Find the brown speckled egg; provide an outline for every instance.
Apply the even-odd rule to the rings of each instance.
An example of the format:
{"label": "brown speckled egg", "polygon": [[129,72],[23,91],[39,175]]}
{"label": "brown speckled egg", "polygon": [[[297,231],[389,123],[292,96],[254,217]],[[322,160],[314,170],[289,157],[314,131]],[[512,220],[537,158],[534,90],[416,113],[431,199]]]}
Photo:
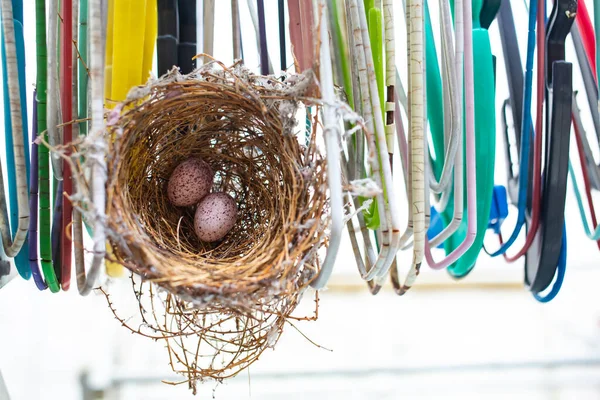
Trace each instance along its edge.
{"label": "brown speckled egg", "polygon": [[173,172],[169,180],[167,190],[169,200],[173,205],[182,207],[195,205],[210,192],[213,182],[214,172],[209,164],[199,158],[190,158],[177,166]]}
{"label": "brown speckled egg", "polygon": [[212,193],[206,196],[199,204],[196,211],[194,224],[196,233],[200,240],[207,242],[212,242],[217,241],[225,237],[230,230],[235,225],[237,217],[237,206],[235,200],[227,194],[218,192],[220,193]]}

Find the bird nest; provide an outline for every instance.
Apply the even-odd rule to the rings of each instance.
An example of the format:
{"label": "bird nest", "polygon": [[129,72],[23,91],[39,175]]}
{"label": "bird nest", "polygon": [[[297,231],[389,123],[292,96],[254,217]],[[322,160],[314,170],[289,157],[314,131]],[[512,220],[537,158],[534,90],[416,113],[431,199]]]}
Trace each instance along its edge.
{"label": "bird nest", "polygon": [[[108,113],[106,130],[101,137],[90,137],[78,146],[82,155],[100,139],[106,150],[107,176],[107,232],[113,251],[109,257],[141,277],[148,287],[134,290],[140,305],[142,323],[132,329],[147,336],[167,339],[173,368],[187,375],[190,382],[205,377],[222,378],[234,375],[257,359],[263,350],[275,344],[287,319],[298,303],[304,290],[319,272],[319,250],[325,243],[329,223],[325,163],[316,134],[319,123],[315,117],[310,130],[297,117],[305,118],[307,107],[312,106],[314,116],[318,115],[318,102],[311,102],[306,95],[315,88],[312,75],[290,75],[280,79],[255,75],[239,65],[228,68],[213,61],[188,75],[181,75],[176,70],[131,91],[126,101]],[[173,207],[167,198],[167,182],[176,165],[191,157],[199,157],[209,163],[215,173],[213,191],[229,193],[235,200],[238,208],[237,223],[219,243],[200,242],[194,231],[194,207]],[[84,190],[72,199],[84,214],[90,212]],[[91,187],[85,178],[85,164],[71,163],[74,169],[79,168],[79,188]]]}

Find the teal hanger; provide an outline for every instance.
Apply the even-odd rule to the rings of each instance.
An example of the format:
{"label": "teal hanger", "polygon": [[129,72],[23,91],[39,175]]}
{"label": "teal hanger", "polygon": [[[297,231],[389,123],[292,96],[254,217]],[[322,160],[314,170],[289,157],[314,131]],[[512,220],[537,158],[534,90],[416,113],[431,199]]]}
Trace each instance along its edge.
{"label": "teal hanger", "polygon": [[[10,211],[9,218],[11,227],[11,231],[13,235],[17,232],[19,221],[17,191],[17,182],[15,166],[15,157],[13,147],[12,124],[10,113],[6,61],[6,52],[3,34],[1,47],[3,71],[4,112],[5,124],[5,147],[7,166],[8,189],[9,205]],[[21,102],[21,109],[23,132],[23,143],[29,143],[26,93],[25,70],[25,51],[23,25],[23,4],[22,0],[13,0],[12,3],[16,46],[19,76],[19,82]],[[14,260],[19,274],[25,279],[31,278],[31,270],[29,265],[28,244],[26,240],[21,249]],[[24,146],[27,181],[29,186],[30,165],[29,150],[29,146]]]}

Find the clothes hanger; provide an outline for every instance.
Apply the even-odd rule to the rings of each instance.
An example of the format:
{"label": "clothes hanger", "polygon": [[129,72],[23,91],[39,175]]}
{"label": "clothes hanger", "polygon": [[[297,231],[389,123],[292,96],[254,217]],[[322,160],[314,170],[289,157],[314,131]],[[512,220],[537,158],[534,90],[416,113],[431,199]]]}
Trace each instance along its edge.
{"label": "clothes hanger", "polygon": [[492,23],[496,17],[501,6],[502,0],[483,0],[483,4],[480,13],[480,24],[483,29],[488,30]]}
{"label": "clothes hanger", "polygon": [[[425,25],[426,45],[427,79],[431,78],[431,84],[427,84],[428,114],[432,117],[427,119],[431,127],[433,143],[436,156],[435,161],[429,160],[432,165],[431,172],[428,177],[430,189],[438,195],[448,188],[451,181],[455,158],[459,145],[460,129],[450,129],[449,138],[441,132],[446,132],[438,121],[444,121],[447,116],[447,112],[452,112],[452,109],[442,109],[443,86],[441,81],[436,49],[434,41],[428,4],[425,1]],[[445,21],[452,18],[448,15],[441,16],[441,30],[442,42],[442,46],[451,40],[451,21]],[[439,6],[441,11],[448,7]],[[432,110],[428,111],[431,103]],[[441,146],[446,143],[445,149]],[[436,176],[440,177],[438,182]],[[446,14],[450,14],[449,9]]]}
{"label": "clothes hanger", "polygon": [[[580,163],[584,180],[584,188],[585,190],[593,226],[597,227],[595,210],[592,195],[592,191],[593,187],[591,182],[592,180],[591,175],[597,171],[593,163],[593,159],[591,154],[591,150],[587,141],[581,120],[576,102],[576,92],[574,93],[573,108],[573,123],[579,155]],[[574,186],[575,193],[578,198],[582,197],[578,188],[579,187]],[[580,207],[580,213],[582,220],[586,221],[585,212],[581,213],[582,209]],[[600,250],[600,239],[597,242]],[[588,167],[592,164],[593,168]]]}
{"label": "clothes hanger", "polygon": [[[80,295],[88,295],[94,287],[102,270],[106,249],[106,234],[104,224],[106,217],[106,198],[105,185],[107,180],[103,141],[99,140],[93,148],[89,158],[94,161],[91,167],[91,176],[92,208],[94,216],[93,237],[93,258],[86,276],[86,270],[77,271],[77,283]],[[89,4],[88,12],[90,47],[90,114],[91,118],[90,135],[101,137],[104,130],[104,101],[105,97],[104,90],[104,58],[107,53],[105,47],[106,45],[102,38],[107,36],[105,29],[106,25],[103,20],[103,5],[99,2],[93,1]]]}
{"label": "clothes hanger", "polygon": [[[478,55],[474,59],[474,68],[476,72],[474,76],[475,114],[475,162],[477,166],[476,183],[476,194],[477,208],[475,213],[470,213],[469,206],[467,208],[467,221],[463,219],[457,233],[451,236],[443,243],[447,254],[451,254],[465,240],[471,235],[475,235],[471,246],[467,248],[466,252],[449,267],[448,271],[453,277],[458,278],[466,276],[474,266],[482,246],[488,222],[492,199],[493,189],[493,175],[488,172],[494,169],[495,157],[495,98],[493,61],[488,31],[480,26],[480,16],[482,4],[479,0],[472,3],[472,13],[464,18],[472,17],[473,52]],[[468,227],[469,218],[476,218],[476,229]],[[445,210],[442,214],[443,218],[450,222],[450,210]],[[469,164],[467,159],[467,174]]]}
{"label": "clothes hanger", "polygon": [[[25,179],[28,186],[29,174],[29,146],[25,145],[25,165],[26,171],[19,172],[18,168],[15,163],[14,137],[15,133],[12,129],[9,88],[7,82],[6,47],[3,38],[2,47],[3,75],[3,87],[5,100],[4,107],[5,129],[5,144],[7,163],[8,191],[10,207],[10,232],[15,236],[19,225],[19,195],[27,197],[28,191],[19,194],[18,181],[23,178],[19,176],[22,172],[27,175]],[[12,25],[14,34],[18,80],[18,91],[20,98],[20,111],[18,115],[23,129],[22,134],[23,143],[29,143],[26,98],[25,73],[25,56],[23,30],[23,7],[22,0],[12,0]],[[25,242],[14,258],[19,274],[25,279],[29,279],[32,273],[29,266],[27,238],[25,235]],[[11,243],[8,236],[6,245]]]}
{"label": "clothes hanger", "polygon": [[[335,55],[336,79],[344,85],[347,101],[353,110],[361,110],[362,106],[359,85],[352,82],[352,75],[358,78],[358,70],[357,63],[349,63],[348,60],[355,58],[350,55],[355,49],[354,42],[354,36],[352,30],[350,8],[345,6],[346,16],[345,20],[341,17],[336,1],[329,0],[327,4],[330,11],[329,22],[331,28],[332,38],[336,51]],[[375,264],[377,259],[371,237],[371,231],[367,227],[363,213],[357,212],[361,207],[361,201],[359,196],[354,196],[348,192],[346,202],[353,205],[354,209],[349,212],[355,216],[358,223],[357,228],[353,218],[349,218],[346,224],[358,269],[361,277],[365,277]],[[342,151],[342,176],[345,184],[363,177],[364,161],[364,134],[362,129],[357,129],[351,141],[347,142],[348,157]],[[370,281],[366,281],[372,294],[377,294],[381,287]],[[357,236],[359,231],[364,249],[364,261]],[[345,39],[342,33],[344,29],[347,33]],[[362,37],[359,38],[362,46]]]}
{"label": "clothes hanger", "polygon": [[596,59],[596,43],[594,30],[588,10],[584,0],[579,0],[578,4],[576,24],[575,24],[581,35],[583,47],[592,69],[594,78],[596,78],[597,73],[596,68],[597,64]]}
{"label": "clothes hanger", "polygon": [[[517,221],[508,241],[504,242],[499,249],[492,253],[488,252],[490,256],[494,257],[505,253],[508,248],[514,243],[526,221],[526,212],[528,196],[529,167],[530,155],[531,124],[531,104],[533,72],[533,59],[535,47],[535,41],[536,21],[538,4],[538,0],[531,0],[529,8],[529,29],[525,78],[525,83],[523,87],[523,111],[521,117],[521,131],[518,179],[518,197],[517,202],[518,212]],[[502,19],[500,26],[506,23],[506,9],[501,6],[501,11]],[[515,67],[511,65],[509,76],[518,74]],[[507,28],[502,37],[505,38],[510,35]],[[509,196],[511,192],[509,182]]]}
{"label": "clothes hanger", "polygon": [[79,119],[83,120],[79,125],[79,132],[83,135],[87,135],[88,129],[88,123],[86,120],[88,116],[88,104],[87,100],[88,94],[88,71],[87,67],[88,63],[88,0],[79,0],[79,9],[78,42],[78,57],[82,60],[77,64],[78,100],[78,107],[77,114]]}
{"label": "clothes hanger", "polygon": [[56,277],[62,285],[63,280],[62,279],[63,270],[62,265],[62,224],[63,202],[63,180],[57,182],[53,211],[53,218],[51,231],[52,249],[52,262]]}
{"label": "clothes hanger", "polygon": [[[301,0],[288,0],[288,8],[290,32],[290,41],[292,45],[292,52],[295,59],[296,68],[296,72],[300,73],[313,66],[313,61],[312,46],[313,40],[312,35],[314,22],[313,17],[312,2]],[[252,7],[250,7],[251,15],[255,15],[252,12]],[[251,0],[248,0],[250,6]],[[255,22],[255,30],[257,24]]]}
{"label": "clothes hanger", "polygon": [[287,69],[286,39],[286,35],[285,34],[286,30],[285,23],[285,0],[278,0],[278,22],[279,34],[280,56],[280,67],[282,71],[286,71]]}
{"label": "clothes hanger", "polygon": [[[450,223],[445,226],[439,213],[446,209],[450,195],[450,190],[442,192],[436,207],[431,207],[432,213],[432,221],[440,227],[434,232],[431,225],[428,231],[429,247],[443,247],[442,243],[459,228],[463,215],[463,185],[462,110],[461,94],[462,86],[456,83],[458,77],[462,83],[463,47],[462,0],[460,4],[455,5],[456,32],[454,36],[456,40],[456,52],[452,55],[452,32],[449,7],[447,3],[441,2],[441,13],[442,61],[445,66],[444,70],[445,84],[441,84],[437,57],[427,2],[425,1],[427,65],[427,81],[429,126],[431,127],[432,141],[436,154],[440,154],[442,148],[441,144],[448,141],[448,137],[457,139],[455,152],[447,145],[443,161],[445,165],[448,161],[453,163],[454,191],[457,195],[453,196],[453,214]],[[433,161],[430,156],[430,166],[429,170],[432,174],[436,170],[443,175],[442,160]],[[437,126],[442,119],[444,120],[443,132],[439,131]],[[437,95],[442,87],[444,101],[442,110],[441,101],[443,95]],[[461,71],[460,78],[455,71]],[[434,175],[432,180],[430,173],[430,183],[435,179]],[[430,253],[426,246],[425,251]]]}
{"label": "clothes hanger", "polygon": [[[0,246],[0,288],[2,287],[18,274],[16,268],[12,268],[10,261],[4,252],[4,246]],[[5,228],[8,224],[9,219],[8,216],[4,186],[0,186],[0,226],[2,226],[2,241],[3,243],[9,239],[5,237],[4,233],[9,231]],[[3,177],[2,168],[0,168],[0,182],[3,182]]]}
{"label": "clothes hanger", "polygon": [[572,100],[572,64],[565,61],[565,40],[574,21],[577,10],[577,2],[570,0],[556,0],[548,24],[546,39],[546,85],[549,106],[546,110],[547,127],[546,132],[544,185],[542,190],[541,215],[539,230],[534,241],[526,255],[525,264],[525,281],[533,293],[537,293],[548,287],[555,275],[562,247],[562,232],[561,228],[564,223],[564,212],[568,166]]}
{"label": "clothes hanger", "polygon": [[[467,215],[468,219],[466,235],[458,246],[451,251],[447,252],[447,256],[440,262],[436,262],[433,258],[430,249],[432,244],[436,244],[436,242],[426,244],[426,258],[430,267],[436,269],[442,269],[453,263],[465,254],[472,245],[477,233],[477,228],[476,169],[475,125],[474,82],[474,63],[473,55],[474,49],[472,35],[472,16],[473,12],[472,5],[469,1],[463,2],[458,1],[454,4],[455,18],[455,26],[459,27],[460,34],[461,21],[458,17],[462,8],[462,20],[464,51],[464,64],[461,69],[460,63],[456,69],[457,87],[462,88],[461,72],[464,67],[465,118],[466,136],[466,151],[467,181],[466,185],[467,191]],[[462,165],[455,164],[455,180],[461,180],[458,174],[462,175]],[[454,216],[454,199],[452,207],[447,207],[441,214],[448,213]],[[457,193],[453,196],[459,197],[456,206],[460,206],[462,202],[462,193]],[[460,62],[460,55],[458,51],[456,61]],[[459,159],[463,150],[462,147],[459,151]],[[462,98],[460,89],[457,95]],[[453,236],[448,236],[446,243]]]}
{"label": "clothes hanger", "polygon": [[[197,54],[196,31],[197,27],[196,14],[196,2],[187,0],[179,0],[179,32],[178,55],[178,65],[182,73],[187,74],[192,72],[196,67],[196,59],[193,57]],[[154,49],[148,49],[151,53]]]}
{"label": "clothes hanger", "polygon": [[[362,102],[362,111],[366,127],[366,133],[373,132],[375,135],[367,134],[368,147],[371,152],[378,151],[379,160],[387,160],[389,156],[386,143],[384,124],[374,70],[366,65],[373,65],[373,62],[364,4],[359,1],[351,0],[346,4],[347,11],[350,16],[350,26],[352,30],[354,43],[352,59],[355,60],[359,74],[360,89]],[[387,273],[399,247],[399,217],[396,203],[389,162],[379,163],[377,157],[369,157],[372,170],[372,176],[380,188],[385,186],[389,204],[385,206],[383,193],[379,193],[376,197],[379,209],[389,214],[389,218],[391,222],[391,227],[382,226],[383,233],[381,247],[373,266],[362,279],[370,281],[379,276],[383,276]],[[292,8],[290,5],[290,21],[294,20]],[[382,224],[386,224],[388,217],[381,218]],[[382,178],[386,185],[382,187]],[[378,173],[381,167],[382,174]],[[377,140],[378,146],[374,145]]]}
{"label": "clothes hanger", "polygon": [[[591,67],[591,63],[588,57],[584,47],[582,36],[579,31],[579,27],[574,25],[571,32],[580,70],[583,80],[589,109],[594,125],[594,129],[596,133],[600,132],[600,116],[598,112],[597,103],[596,99],[598,90],[596,85],[596,81],[594,77],[594,72]],[[600,190],[600,165],[596,164],[586,135],[584,134],[582,138],[586,155],[586,161],[590,176],[590,183],[595,190]],[[578,108],[573,109],[579,113]],[[585,132],[582,127],[581,132]]]}
{"label": "clothes hanger", "polygon": [[583,78],[589,110],[591,114],[596,134],[597,140],[600,140],[600,119],[597,104],[598,91],[595,66],[595,56],[593,28],[585,7],[585,3],[579,1],[578,6],[578,18],[576,18],[577,24],[573,26],[571,32],[580,70]]}
{"label": "clothes hanger", "polygon": [[[106,48],[105,79],[105,95],[108,101],[107,107],[112,108],[117,103],[123,101],[132,87],[145,83],[152,68],[153,52],[157,37],[158,24],[157,3],[152,0],[108,0],[108,18]],[[107,272],[110,276],[119,277],[124,273],[121,265],[113,262],[105,262]],[[122,37],[129,37],[128,41],[121,40]],[[110,244],[107,249],[110,253]]]}
{"label": "clothes hanger", "polygon": [[542,303],[546,303],[552,301],[557,295],[561,289],[566,271],[567,249],[567,238],[566,227],[567,226],[563,225],[563,229],[561,246],[561,250],[558,263],[556,276],[555,281],[551,289],[547,294],[533,293],[534,298],[538,301]]}
{"label": "clothes hanger", "polygon": [[[215,8],[215,0],[203,0],[203,15],[202,13],[203,21],[203,53],[213,56],[214,52],[213,53],[214,45],[214,30]],[[251,15],[255,26],[255,30],[257,30],[257,24],[255,20],[254,21],[255,15],[251,10]],[[249,8],[254,0],[248,0]],[[205,58],[204,62],[207,62]]]}
{"label": "clothes hanger", "polygon": [[[440,213],[446,209],[450,195],[450,190],[442,193],[437,209],[432,207],[433,221],[441,226],[435,235],[430,228],[427,233],[430,237],[425,249],[425,255],[429,265],[440,268],[447,266],[451,262],[443,261],[437,264],[433,259],[431,252],[431,247],[438,247],[443,248],[443,242],[457,230],[463,218],[463,182],[464,176],[463,172],[462,121],[463,112],[462,107],[462,92],[464,40],[463,19],[463,4],[461,0],[455,4],[454,18],[457,22],[455,35],[456,43],[456,49],[453,55],[452,46],[451,17],[448,2],[440,1],[442,57],[445,82],[443,86],[444,106],[443,114],[444,122],[444,132],[443,137],[433,141],[435,147],[437,142],[445,141],[451,135],[458,137],[457,150],[453,160],[454,186],[452,221],[445,226]],[[437,64],[437,56],[434,49],[428,52],[427,61],[434,64],[434,69],[438,69]],[[426,32],[431,32],[428,8],[426,4]],[[427,44],[428,48],[434,47],[432,32]],[[446,156],[443,163],[452,162],[451,156]],[[431,171],[435,165],[439,166],[441,162],[431,163]],[[453,257],[462,255],[457,252]],[[434,82],[439,80],[436,74]],[[434,104],[437,99],[433,99]],[[438,118],[434,117],[430,121]]]}
{"label": "clothes hanger", "polygon": [[[78,119],[79,109],[79,82],[78,82],[80,62],[80,40],[79,36],[80,26],[80,9],[81,3],[74,2],[72,6],[72,18],[71,22],[72,26],[72,57],[74,65],[71,71],[72,77],[72,85],[70,92],[72,99],[72,113],[75,119]],[[80,208],[76,207],[72,207],[72,223],[71,221],[73,252],[73,258],[76,274],[80,271],[85,269],[83,216]],[[80,122],[70,124],[72,127],[72,135],[75,140],[79,138],[83,135],[80,131]],[[77,186],[77,178],[72,179],[73,189],[73,194],[81,192]],[[91,231],[91,227],[88,227],[88,231]]]}
{"label": "clothes hanger", "polygon": [[[529,209],[526,216],[527,232],[524,244],[518,252],[512,256],[508,256],[506,252],[502,254],[507,262],[514,262],[526,253],[532,244],[536,236],[538,230],[540,217],[541,191],[542,140],[543,122],[543,107],[546,87],[544,79],[545,73],[544,69],[545,61],[545,44],[546,40],[545,31],[545,4],[542,2],[538,4],[536,13],[537,35],[537,99],[535,132],[539,132],[534,137],[533,166],[533,171],[529,178],[533,182],[532,186],[533,192]],[[500,230],[497,231],[501,246],[503,242],[502,234]]]}
{"label": "clothes hanger", "polygon": [[[598,38],[600,37],[600,1],[594,0],[594,27],[595,37]],[[594,69],[596,73],[596,77],[598,77],[599,70],[600,66],[599,64],[600,50],[600,41],[596,39],[595,48],[595,60],[594,58],[595,65]],[[600,97],[597,98],[598,105],[600,108]],[[600,85],[596,87],[600,89]],[[600,93],[600,90],[597,91]],[[585,5],[582,6],[585,7]]]}
{"label": "clothes hanger", "polygon": [[28,248],[29,262],[34,282],[37,288],[41,291],[48,288],[41,271],[39,262],[37,237],[38,215],[38,146],[35,142],[38,130],[37,121],[37,110],[36,91],[34,90],[32,111],[33,115],[31,142],[30,193],[29,203],[30,207],[30,217],[28,231],[28,235],[32,240],[28,240]]}
{"label": "clothes hanger", "polygon": [[192,58],[195,56],[197,51],[196,36],[196,3],[184,0],[160,0],[158,3],[158,30],[157,45],[158,71],[160,77],[167,72],[174,66],[178,66],[181,73],[187,74],[193,71],[196,65],[196,60]]}
{"label": "clothes hanger", "polygon": [[[60,64],[61,68],[60,76],[61,84],[61,108],[64,122],[63,131],[63,144],[71,143],[73,139],[73,125],[69,122],[73,120],[72,88],[73,86],[73,55],[72,51],[73,41],[72,16],[73,0],[61,0],[61,15],[62,19],[61,28],[61,60]],[[61,286],[62,290],[68,290],[70,286],[72,259],[72,205],[68,197],[73,194],[73,182],[71,169],[67,163],[63,163],[63,186],[64,194],[62,214],[61,243]],[[70,156],[71,151],[68,147],[66,150],[66,156]]]}
{"label": "clothes hanger", "polygon": [[259,41],[260,65],[261,75],[267,75],[271,72],[269,66],[269,57],[267,44],[266,31],[265,13],[264,6],[264,0],[257,0],[257,9],[259,32],[258,31]]}
{"label": "clothes hanger", "polygon": [[[413,285],[420,270],[425,251],[427,214],[429,213],[427,209],[425,181],[425,162],[426,140],[424,129],[426,120],[425,105],[425,44],[425,23],[422,0],[411,0],[406,3],[405,9],[407,32],[407,51],[409,84],[408,89],[409,143],[409,181],[411,185],[409,200],[409,223],[406,231],[399,239],[401,247],[408,236],[412,234],[413,240],[412,259],[410,268],[403,283],[397,280],[397,268],[393,270],[392,279],[396,293],[403,296]],[[390,199],[390,204],[394,203]]]}
{"label": "clothes hanger", "polygon": [[[523,131],[522,123],[523,119],[523,86],[524,88],[523,70],[511,5],[511,1],[503,1],[500,6],[498,17],[499,21],[498,26],[502,44],[509,91],[510,108],[513,116],[512,120],[515,132],[517,132],[514,139],[517,154],[521,153],[521,135]],[[519,161],[514,161],[510,150],[511,142],[508,136],[508,132],[504,130],[505,136],[504,135],[507,181],[507,191],[512,204],[518,205],[519,193],[519,177],[517,170],[515,175],[512,166],[519,165]],[[532,123],[530,119],[525,122],[530,125],[529,130],[533,130]]]}
{"label": "clothes hanger", "polygon": [[312,287],[317,290],[324,288],[330,278],[341,241],[341,235],[343,228],[343,214],[342,177],[340,168],[339,129],[336,119],[335,110],[332,105],[335,98],[333,82],[333,75],[329,39],[327,11],[324,2],[320,2],[321,22],[319,31],[320,49],[319,59],[320,77],[320,86],[323,99],[323,116],[324,136],[327,155],[327,177],[330,194],[331,217],[330,236],[326,255],[319,273],[311,283]]}
{"label": "clothes hanger", "polygon": [[5,150],[7,157],[9,192],[9,200],[11,204],[11,228],[6,220],[2,227],[2,232],[4,249],[8,257],[15,257],[15,262],[20,275],[25,279],[29,279],[31,275],[26,244],[29,221],[28,186],[29,159],[28,141],[25,98],[25,59],[22,24],[23,16],[22,2],[18,0],[14,1],[14,14],[13,10],[13,2],[9,0],[2,0],[2,26],[3,30],[2,53],[4,66],[5,100],[5,123],[11,125],[5,126],[7,146]]}
{"label": "clothes hanger", "polygon": [[[59,47],[58,37],[59,27],[58,23],[59,19],[59,0],[48,0],[48,25],[47,48],[52,50],[47,52],[47,122],[46,126],[48,133],[48,143],[53,147],[62,143],[62,128],[58,128],[60,117],[60,110],[59,79],[58,75],[59,63],[58,51]],[[62,180],[62,162],[56,154],[51,153],[50,156],[54,180]]]}
{"label": "clothes hanger", "polygon": [[157,53],[158,75],[161,76],[168,72],[174,65],[178,65],[179,20],[178,0],[159,0],[157,4],[159,17],[158,22]]}
{"label": "clothes hanger", "polygon": [[[46,282],[51,292],[55,293],[60,291],[60,285],[57,279],[52,263],[51,225],[50,176],[50,157],[48,148],[44,146],[37,146],[38,155],[39,207],[38,215],[39,223],[39,247],[42,271]],[[36,0],[36,63],[37,73],[36,78],[37,120],[37,135],[43,134],[43,139],[48,143],[47,122],[47,65],[46,24],[46,0]],[[32,187],[34,182],[30,181]]]}
{"label": "clothes hanger", "polygon": [[[239,5],[238,0],[231,0],[232,20],[232,27],[233,49],[233,55],[234,61],[242,59],[241,42],[240,20],[239,17]],[[282,29],[280,25],[280,30]]]}
{"label": "clothes hanger", "polygon": [[592,228],[589,227],[579,187],[571,163],[569,163],[569,172],[576,197],[581,218],[586,235],[589,239],[596,240],[600,247],[600,225],[598,225],[593,201],[591,193],[591,187],[588,167],[588,163],[586,159],[587,155],[584,149],[584,143],[585,133],[578,108],[576,102],[574,93],[574,98],[572,106],[573,110],[573,124],[582,173],[588,204],[591,220],[592,218]]}

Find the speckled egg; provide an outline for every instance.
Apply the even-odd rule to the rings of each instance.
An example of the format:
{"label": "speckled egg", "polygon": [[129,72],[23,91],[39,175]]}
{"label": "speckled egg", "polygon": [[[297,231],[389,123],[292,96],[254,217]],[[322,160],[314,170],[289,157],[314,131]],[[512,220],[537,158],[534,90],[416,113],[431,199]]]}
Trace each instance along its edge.
{"label": "speckled egg", "polygon": [[200,158],[190,158],[177,166],[173,172],[169,180],[167,190],[169,200],[173,205],[181,207],[194,205],[201,201],[205,196],[209,194],[213,183],[214,173],[210,165]]}
{"label": "speckled egg", "polygon": [[217,241],[225,237],[235,224],[237,219],[237,206],[235,200],[227,194],[218,192],[220,193],[212,193],[208,195],[199,203],[196,211],[194,224],[196,233],[201,241],[212,242]]}

